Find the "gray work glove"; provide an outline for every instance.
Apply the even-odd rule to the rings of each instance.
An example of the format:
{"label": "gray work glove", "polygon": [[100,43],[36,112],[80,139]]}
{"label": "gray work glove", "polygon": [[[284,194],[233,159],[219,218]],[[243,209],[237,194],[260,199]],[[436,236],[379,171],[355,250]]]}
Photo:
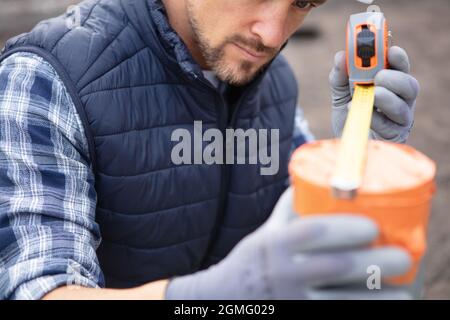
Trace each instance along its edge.
{"label": "gray work glove", "polygon": [[[409,74],[410,70],[410,63],[407,53],[402,49],[398,47],[391,47],[388,52],[388,58],[390,69],[380,71],[375,78],[375,107],[378,112],[374,112],[371,128],[370,138],[378,140],[384,140],[399,143],[406,143],[413,125],[416,101],[419,91],[419,84],[417,80]],[[332,114],[333,132],[336,137],[340,137],[344,127],[348,112],[348,108],[352,99],[346,65],[345,51],[341,51],[336,54],[335,59],[335,64],[330,74],[330,83],[332,94]]]}
{"label": "gray work glove", "polygon": [[370,248],[366,247],[377,238],[378,233],[377,226],[366,218],[353,215],[333,215],[299,218],[293,212],[292,207],[293,203],[292,190],[288,189],[281,197],[272,215],[264,225],[241,241],[224,260],[206,270],[189,275],[172,279],[167,287],[166,298],[180,300],[227,299],[231,300],[260,299],[402,299],[410,299],[409,293],[401,288],[393,288],[383,285],[381,290],[367,290],[368,266],[379,266],[382,277],[386,277],[404,274],[411,266],[410,256],[404,251],[395,247]]}

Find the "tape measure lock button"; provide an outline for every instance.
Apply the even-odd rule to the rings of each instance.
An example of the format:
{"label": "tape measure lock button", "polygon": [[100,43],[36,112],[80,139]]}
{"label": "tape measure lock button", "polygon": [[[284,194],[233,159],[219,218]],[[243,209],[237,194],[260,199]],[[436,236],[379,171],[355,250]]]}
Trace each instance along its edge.
{"label": "tape measure lock button", "polygon": [[370,27],[366,25],[362,26],[362,30],[358,33],[357,40],[357,56],[361,58],[363,67],[368,68],[372,66],[371,63],[372,58],[376,55],[375,38],[375,34],[368,28]]}

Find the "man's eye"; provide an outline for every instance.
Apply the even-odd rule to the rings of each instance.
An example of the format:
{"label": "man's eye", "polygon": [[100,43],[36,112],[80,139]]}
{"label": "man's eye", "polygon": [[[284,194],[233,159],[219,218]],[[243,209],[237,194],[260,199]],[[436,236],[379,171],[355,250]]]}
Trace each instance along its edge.
{"label": "man's eye", "polygon": [[303,10],[307,10],[315,7],[316,6],[313,2],[309,1],[296,0],[294,3],[294,5],[298,8]]}

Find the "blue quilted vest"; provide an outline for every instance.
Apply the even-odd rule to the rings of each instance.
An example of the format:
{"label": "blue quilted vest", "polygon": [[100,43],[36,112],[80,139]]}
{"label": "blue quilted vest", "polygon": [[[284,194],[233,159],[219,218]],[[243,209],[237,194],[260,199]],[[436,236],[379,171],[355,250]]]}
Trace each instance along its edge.
{"label": "blue quilted vest", "polygon": [[[267,219],[279,197],[285,189],[288,176],[287,167],[292,141],[294,117],[297,98],[297,84],[287,62],[280,55],[250,84],[246,86],[232,109],[228,104],[227,99],[204,78],[200,68],[193,60],[185,45],[169,25],[163,5],[157,0],[90,0],[80,3],[81,26],[68,30],[65,15],[41,22],[29,33],[18,36],[8,41],[1,60],[16,52],[30,52],[40,55],[53,66],[66,86],[83,123],[89,145],[90,157],[96,178],[97,205],[96,218],[101,230],[102,241],[97,253],[107,287],[125,288],[172,276],[188,274],[207,267],[223,259],[241,239],[256,229]],[[216,128],[224,132],[226,128],[259,129],[279,129],[280,140],[279,149],[280,168],[278,174],[266,176],[260,174],[261,164],[222,165],[193,164],[175,165],[171,160],[171,150],[178,143],[171,141],[172,132],[178,128],[185,128],[193,134],[194,121],[202,121],[204,130]]]}

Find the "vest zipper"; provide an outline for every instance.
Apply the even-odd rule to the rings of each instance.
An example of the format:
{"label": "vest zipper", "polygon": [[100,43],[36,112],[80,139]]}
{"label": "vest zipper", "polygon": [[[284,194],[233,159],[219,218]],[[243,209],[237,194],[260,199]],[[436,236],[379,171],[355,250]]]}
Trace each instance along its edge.
{"label": "vest zipper", "polygon": [[[209,257],[217,238],[218,229],[223,219],[228,191],[227,193],[229,182],[229,165],[226,164],[226,145],[224,142],[222,152],[224,161],[221,170],[221,175],[219,199],[219,204],[213,228],[212,228],[210,240],[202,258],[199,263],[197,269],[203,269],[203,267],[206,263]],[[194,74],[194,77],[205,87],[214,91],[220,102],[220,106],[217,108],[219,116],[218,125],[223,137],[226,137],[226,130],[228,126],[228,106],[222,94],[213,86],[209,82],[205,81]]]}
{"label": "vest zipper", "polygon": [[[217,240],[219,228],[223,221],[226,209],[226,205],[230,180],[230,164],[226,164],[227,143],[223,143],[223,151],[224,162],[222,165],[221,181],[219,202],[219,206],[214,225],[211,233],[211,237],[204,255],[200,262],[199,269],[203,269],[205,266]],[[223,137],[226,137],[226,129],[230,128],[231,129],[235,127],[236,118],[242,103],[244,101],[248,94],[255,85],[252,85],[242,93],[237,102],[229,120],[228,117],[228,105],[222,94],[218,93],[217,89],[208,83],[200,81],[205,85],[214,90],[219,96],[221,103],[219,113],[220,117],[219,122],[219,127]]]}
{"label": "vest zipper", "polygon": [[[222,153],[223,151],[224,163],[222,164],[221,181],[219,199],[219,205],[218,210],[212,231],[211,232],[211,237],[206,250],[197,268],[199,270],[203,269],[208,261],[212,250],[217,240],[219,228],[223,221],[226,209],[226,202],[228,194],[228,190],[230,181],[230,165],[226,163],[226,156],[227,146],[224,142]],[[249,86],[242,94],[239,98],[234,109],[230,119],[228,119],[228,105],[223,96],[209,81],[203,80],[194,73],[192,76],[199,81],[201,85],[213,91],[218,96],[221,103],[218,110],[219,116],[219,122],[218,120],[219,129],[224,137],[226,137],[226,129],[229,128],[231,129],[235,127],[236,117],[243,102],[250,92],[255,88],[260,81],[256,81]]]}

